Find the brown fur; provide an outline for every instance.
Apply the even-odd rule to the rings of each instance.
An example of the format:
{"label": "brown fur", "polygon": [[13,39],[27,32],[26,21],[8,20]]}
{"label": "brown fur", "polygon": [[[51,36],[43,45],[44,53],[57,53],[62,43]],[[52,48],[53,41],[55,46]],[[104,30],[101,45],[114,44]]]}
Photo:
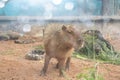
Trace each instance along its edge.
{"label": "brown fur", "polygon": [[60,76],[63,76],[63,72],[64,68],[67,69],[69,69],[69,67],[71,56],[74,50],[80,48],[82,46],[83,42],[83,40],[80,34],[78,34],[80,33],[76,31],[76,29],[70,26],[66,27],[67,26],[62,26],[62,29],[58,30],[55,31],[55,33],[54,31],[52,35],[51,33],[46,37],[45,38],[44,45],[46,53],[45,57],[45,61],[43,69],[41,73],[41,75],[45,75],[46,72],[48,67],[49,62],[51,58],[56,58],[58,61],[58,65],[57,63],[56,67],[59,68],[60,74]]}

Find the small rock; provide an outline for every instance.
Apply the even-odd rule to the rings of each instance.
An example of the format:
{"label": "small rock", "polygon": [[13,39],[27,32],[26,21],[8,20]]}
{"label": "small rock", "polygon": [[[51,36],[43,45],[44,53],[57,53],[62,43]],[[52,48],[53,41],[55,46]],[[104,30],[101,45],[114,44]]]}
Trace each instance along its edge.
{"label": "small rock", "polygon": [[32,50],[32,51],[25,55],[25,58],[29,60],[42,60],[44,57],[44,51],[42,50]]}

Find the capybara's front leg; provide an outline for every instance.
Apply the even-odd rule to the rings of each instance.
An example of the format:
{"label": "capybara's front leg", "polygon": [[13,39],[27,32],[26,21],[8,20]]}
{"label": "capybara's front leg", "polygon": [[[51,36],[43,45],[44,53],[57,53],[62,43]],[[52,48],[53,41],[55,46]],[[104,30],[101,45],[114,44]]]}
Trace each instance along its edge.
{"label": "capybara's front leg", "polygon": [[66,63],[65,70],[69,70],[70,63],[71,59],[71,57],[68,57]]}
{"label": "capybara's front leg", "polygon": [[43,70],[42,68],[40,76],[45,76],[46,74],[46,72],[48,68],[49,62],[51,58],[50,56],[46,55],[45,56],[45,60]]}
{"label": "capybara's front leg", "polygon": [[65,75],[64,76],[65,68],[65,59],[63,58],[61,59],[60,59],[58,64],[59,66],[58,65],[59,71],[59,76],[64,77]]}

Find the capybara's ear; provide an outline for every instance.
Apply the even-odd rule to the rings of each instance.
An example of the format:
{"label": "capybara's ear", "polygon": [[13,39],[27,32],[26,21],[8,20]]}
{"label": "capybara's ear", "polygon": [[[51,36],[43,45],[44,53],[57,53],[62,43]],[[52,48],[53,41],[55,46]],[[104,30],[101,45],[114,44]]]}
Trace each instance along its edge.
{"label": "capybara's ear", "polygon": [[64,31],[68,28],[64,25],[62,27],[63,32]]}

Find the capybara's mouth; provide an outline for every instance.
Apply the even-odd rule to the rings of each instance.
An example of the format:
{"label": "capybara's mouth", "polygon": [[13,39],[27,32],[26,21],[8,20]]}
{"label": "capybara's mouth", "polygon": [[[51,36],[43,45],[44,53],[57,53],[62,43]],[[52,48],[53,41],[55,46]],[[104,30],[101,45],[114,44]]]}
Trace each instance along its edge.
{"label": "capybara's mouth", "polygon": [[84,41],[83,41],[80,48],[83,48],[85,43]]}
{"label": "capybara's mouth", "polygon": [[78,52],[80,49],[84,47],[84,43],[86,42],[82,41],[78,46],[76,46],[74,51]]}

